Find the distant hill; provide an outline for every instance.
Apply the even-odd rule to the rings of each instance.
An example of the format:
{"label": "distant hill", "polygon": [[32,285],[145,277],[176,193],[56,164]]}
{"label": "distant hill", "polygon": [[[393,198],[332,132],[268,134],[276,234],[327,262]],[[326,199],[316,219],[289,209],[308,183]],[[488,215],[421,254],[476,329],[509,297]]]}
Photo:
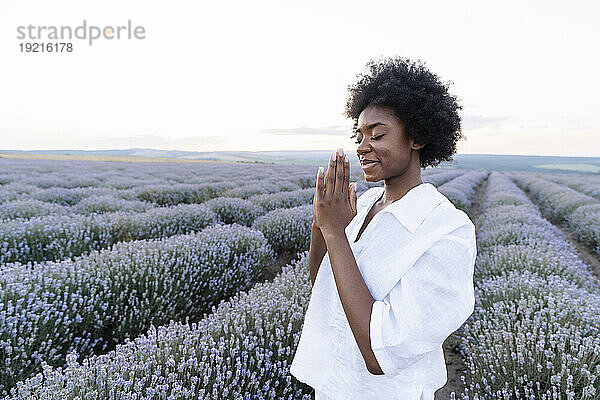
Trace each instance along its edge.
{"label": "distant hill", "polygon": [[[261,151],[251,152],[233,151],[211,152],[171,151],[137,148],[119,150],[40,150],[34,151],[0,150],[0,158],[3,153],[12,157],[40,155],[41,159],[43,154],[49,157],[55,156],[78,156],[78,158],[107,157],[116,161],[121,157],[128,157],[128,161],[137,158],[141,161],[145,161],[149,158],[169,158],[175,161],[198,160],[230,162],[262,163],[308,165],[325,165],[327,161],[331,151]],[[571,157],[549,156],[507,155],[477,154],[459,154],[454,156],[455,162],[443,162],[439,167],[499,170],[521,170],[539,172],[564,172],[600,174],[600,157]],[[358,164],[358,160],[354,152],[349,155],[352,164]]]}

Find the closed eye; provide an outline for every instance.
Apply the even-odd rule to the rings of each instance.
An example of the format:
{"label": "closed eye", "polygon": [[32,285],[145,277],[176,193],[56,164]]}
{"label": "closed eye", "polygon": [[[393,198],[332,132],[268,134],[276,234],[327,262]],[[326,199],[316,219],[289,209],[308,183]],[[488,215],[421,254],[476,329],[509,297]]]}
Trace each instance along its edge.
{"label": "closed eye", "polygon": [[[378,140],[384,136],[386,135],[384,134],[374,137],[372,137],[372,140]],[[354,143],[356,144],[360,144],[360,140],[357,139]]]}

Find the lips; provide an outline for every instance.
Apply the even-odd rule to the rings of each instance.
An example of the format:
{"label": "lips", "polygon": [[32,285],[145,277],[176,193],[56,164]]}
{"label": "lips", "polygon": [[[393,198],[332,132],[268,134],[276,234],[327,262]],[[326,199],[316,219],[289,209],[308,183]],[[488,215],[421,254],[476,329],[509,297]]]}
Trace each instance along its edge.
{"label": "lips", "polygon": [[361,160],[361,165],[365,165],[370,163],[377,162],[376,160],[369,160],[363,159],[365,160]]}
{"label": "lips", "polygon": [[364,171],[365,170],[372,168],[374,165],[378,164],[378,161],[370,160],[364,160],[360,163]]}

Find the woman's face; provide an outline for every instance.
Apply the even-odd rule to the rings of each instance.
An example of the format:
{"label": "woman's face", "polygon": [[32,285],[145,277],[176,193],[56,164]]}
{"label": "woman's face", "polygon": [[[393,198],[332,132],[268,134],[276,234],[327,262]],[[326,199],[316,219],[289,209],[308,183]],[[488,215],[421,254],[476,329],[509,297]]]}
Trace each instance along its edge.
{"label": "woman's face", "polygon": [[420,168],[418,150],[425,145],[415,144],[412,138],[408,137],[400,120],[394,115],[392,107],[384,106],[369,105],[359,115],[356,135],[357,154],[365,175],[365,180],[374,182],[403,175],[412,164],[413,168],[415,164]]}

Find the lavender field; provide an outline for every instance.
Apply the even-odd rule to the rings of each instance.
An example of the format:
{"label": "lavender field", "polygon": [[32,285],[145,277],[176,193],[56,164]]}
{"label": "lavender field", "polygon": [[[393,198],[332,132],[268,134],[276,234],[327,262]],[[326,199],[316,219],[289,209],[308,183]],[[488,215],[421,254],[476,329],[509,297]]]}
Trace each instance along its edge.
{"label": "lavender field", "polygon": [[[0,398],[13,399],[312,399],[313,390],[288,374],[311,293],[308,261],[316,167],[215,163],[134,163],[0,159]],[[423,180],[432,184],[475,222],[478,248],[475,270],[476,311],[454,335],[459,345],[444,351],[463,361],[464,368],[457,374],[449,369],[447,386],[436,393],[436,399],[560,400],[600,399],[600,176],[589,174],[560,174],[442,168],[422,170]],[[357,195],[384,182],[365,182],[360,167],[354,166],[352,181],[358,181]]]}

